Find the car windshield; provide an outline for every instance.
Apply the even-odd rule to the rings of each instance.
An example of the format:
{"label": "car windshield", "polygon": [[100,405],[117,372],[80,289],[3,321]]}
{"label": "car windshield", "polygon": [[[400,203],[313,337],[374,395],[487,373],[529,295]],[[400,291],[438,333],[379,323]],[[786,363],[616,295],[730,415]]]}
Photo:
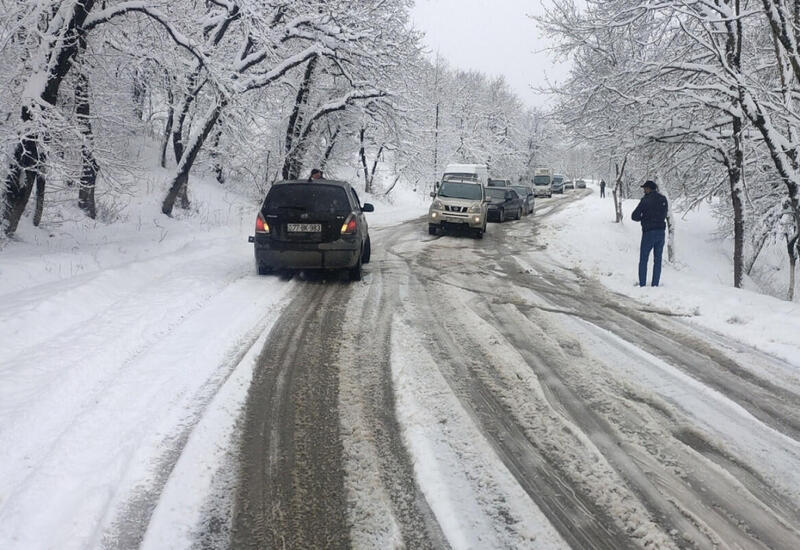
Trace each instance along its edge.
{"label": "car windshield", "polygon": [[553,178],[553,184],[561,184],[563,181],[563,177],[555,176]]}
{"label": "car windshield", "polygon": [[549,185],[550,183],[550,177],[545,175],[546,176],[535,176],[534,179],[534,184],[537,185]]}
{"label": "car windshield", "polygon": [[482,200],[481,185],[468,183],[444,182],[440,188],[438,195],[441,197],[466,199],[475,200]]}
{"label": "car windshield", "polygon": [[472,181],[477,182],[478,178],[477,174],[473,173],[447,173],[443,175],[442,181]]}
{"label": "car windshield", "polygon": [[489,188],[485,191],[487,191],[487,195],[493,199],[505,200],[506,189],[502,188]]}
{"label": "car windshield", "polygon": [[295,184],[286,184],[276,185],[271,188],[266,198],[263,208],[263,212],[282,213],[287,211],[344,213],[352,211],[345,190],[337,185],[319,184],[293,183]]}
{"label": "car windshield", "polygon": [[528,188],[521,186],[512,186],[512,190],[513,189],[518,192],[519,196],[527,196],[530,192]]}

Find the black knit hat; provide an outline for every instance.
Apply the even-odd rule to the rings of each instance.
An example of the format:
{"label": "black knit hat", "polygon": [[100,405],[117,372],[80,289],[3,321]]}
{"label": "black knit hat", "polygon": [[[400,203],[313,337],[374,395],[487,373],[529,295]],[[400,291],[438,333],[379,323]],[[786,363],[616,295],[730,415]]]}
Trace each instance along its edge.
{"label": "black knit hat", "polygon": [[642,188],[648,188],[652,190],[656,190],[657,186],[655,182],[651,180],[647,180],[644,184],[641,185]]}

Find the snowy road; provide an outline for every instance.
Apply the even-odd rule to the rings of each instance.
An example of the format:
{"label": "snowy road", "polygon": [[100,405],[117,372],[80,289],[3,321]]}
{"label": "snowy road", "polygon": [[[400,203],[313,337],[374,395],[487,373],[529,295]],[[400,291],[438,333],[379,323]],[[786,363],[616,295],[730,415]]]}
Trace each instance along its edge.
{"label": "snowy road", "polygon": [[800,388],[785,364],[717,335],[706,334],[678,316],[644,307],[554,263],[536,231],[565,201],[552,201],[534,218],[492,227],[484,240],[427,237],[419,220],[373,232],[373,260],[362,283],[353,285],[318,277],[297,281],[297,294],[277,321],[257,365],[246,408],[231,531],[232,547],[481,548],[753,548],[792,549],[800,547]]}
{"label": "snowy road", "polygon": [[[610,548],[800,548],[800,381],[796,367],[701,327],[688,315],[645,305],[614,293],[553,257],[554,218],[588,204],[576,194],[540,201],[536,216],[491,227],[484,239],[428,236],[423,220],[372,228],[373,256],[362,282],[351,284],[332,276],[260,277],[254,274],[246,226],[185,233],[176,221],[167,237],[158,225],[94,245],[22,244],[4,252],[0,344],[0,547],[18,549],[146,548]],[[562,228],[563,239],[587,238]]]}

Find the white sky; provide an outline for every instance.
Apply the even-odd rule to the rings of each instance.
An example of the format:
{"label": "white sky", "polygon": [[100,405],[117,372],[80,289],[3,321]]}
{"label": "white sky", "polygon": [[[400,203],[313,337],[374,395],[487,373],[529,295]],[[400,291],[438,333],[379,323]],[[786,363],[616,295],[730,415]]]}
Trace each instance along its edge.
{"label": "white sky", "polygon": [[527,15],[539,15],[543,13],[542,2],[535,0],[417,0],[412,15],[415,27],[425,33],[424,43],[431,51],[433,58],[437,52],[454,67],[478,70],[492,76],[503,75],[513,90],[530,106],[544,106],[549,98],[532,90],[530,85],[541,86],[547,78],[552,82],[562,81],[568,74],[568,63],[554,63],[549,52],[541,51],[549,45],[535,24]]}

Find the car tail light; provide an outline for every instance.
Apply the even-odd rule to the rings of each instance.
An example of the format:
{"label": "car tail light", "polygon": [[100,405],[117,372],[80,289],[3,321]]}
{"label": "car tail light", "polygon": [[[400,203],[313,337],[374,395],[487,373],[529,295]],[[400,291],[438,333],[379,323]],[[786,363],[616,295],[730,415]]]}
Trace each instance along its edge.
{"label": "car tail light", "polygon": [[341,234],[352,234],[356,233],[357,227],[357,221],[355,217],[351,214],[344,223],[341,228]]}
{"label": "car tail light", "polygon": [[269,226],[263,217],[263,215],[259,212],[258,217],[257,215],[256,225],[255,229],[256,233],[264,233],[269,234],[270,230]]}

